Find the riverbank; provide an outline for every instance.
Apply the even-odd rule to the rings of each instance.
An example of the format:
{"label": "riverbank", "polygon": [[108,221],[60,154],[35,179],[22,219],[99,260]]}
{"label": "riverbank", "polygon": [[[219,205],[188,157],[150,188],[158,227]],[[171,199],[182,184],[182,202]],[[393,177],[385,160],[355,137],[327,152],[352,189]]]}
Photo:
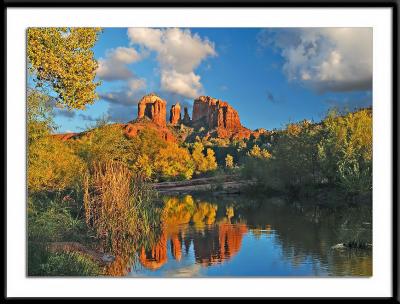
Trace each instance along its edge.
{"label": "riverbank", "polygon": [[161,194],[176,195],[183,194],[187,194],[199,192],[210,191],[214,194],[240,194],[244,188],[254,184],[257,182],[253,180],[244,180],[239,178],[241,177],[234,175],[221,175],[217,176],[198,178],[190,180],[182,181],[166,182],[156,183],[152,184],[155,189]]}

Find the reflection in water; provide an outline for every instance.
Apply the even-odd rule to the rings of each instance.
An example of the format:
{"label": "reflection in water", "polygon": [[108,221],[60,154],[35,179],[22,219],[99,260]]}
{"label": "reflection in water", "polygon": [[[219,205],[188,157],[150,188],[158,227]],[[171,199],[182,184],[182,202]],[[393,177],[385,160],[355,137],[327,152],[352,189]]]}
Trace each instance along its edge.
{"label": "reflection in water", "polygon": [[[218,206],[207,202],[201,201],[195,203],[192,196],[188,195],[180,199],[176,197],[166,199],[163,211],[162,219],[164,224],[162,233],[159,241],[149,250],[142,249],[140,255],[140,264],[146,268],[154,270],[158,269],[167,262],[167,240],[170,239],[170,249],[172,257],[177,261],[181,260],[183,246],[187,254],[192,242],[195,255],[196,262],[202,265],[212,265],[228,259],[237,253],[240,249],[243,235],[247,232],[247,228],[245,224],[232,225],[230,222],[234,214],[233,207],[226,207],[226,216],[216,224],[216,217]],[[189,226],[189,222],[193,224],[193,229]]]}
{"label": "reflection in water", "polygon": [[139,247],[127,244],[123,255],[118,254],[108,273],[114,275],[147,276],[160,276],[164,277],[181,276],[305,276],[311,275],[328,276],[372,276],[372,250],[331,250],[332,245],[357,238],[371,244],[371,210],[370,205],[354,207],[348,206],[288,203],[280,199],[261,200],[249,199],[243,196],[226,199],[198,199],[188,195],[183,197],[168,197],[164,199],[161,221],[161,231],[154,231],[154,239],[150,242],[144,242]]}

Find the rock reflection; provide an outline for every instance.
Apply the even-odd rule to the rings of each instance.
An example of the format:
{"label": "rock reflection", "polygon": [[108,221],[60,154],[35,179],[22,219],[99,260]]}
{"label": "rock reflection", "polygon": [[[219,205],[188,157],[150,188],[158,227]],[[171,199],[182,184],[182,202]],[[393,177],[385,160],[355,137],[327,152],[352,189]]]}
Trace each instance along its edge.
{"label": "rock reflection", "polygon": [[182,198],[173,197],[165,200],[163,215],[163,232],[159,242],[150,250],[146,250],[142,248],[139,260],[142,266],[148,269],[154,270],[158,269],[167,262],[168,251],[167,240],[170,240],[170,248],[171,256],[177,261],[181,261],[183,249],[186,255],[192,243],[196,262],[201,265],[207,266],[222,262],[231,258],[240,250],[242,239],[248,230],[245,223],[238,223],[232,224],[231,221],[234,216],[234,209],[232,206],[226,207],[224,217],[217,219],[218,205],[203,201],[194,201],[193,196],[187,195]]}

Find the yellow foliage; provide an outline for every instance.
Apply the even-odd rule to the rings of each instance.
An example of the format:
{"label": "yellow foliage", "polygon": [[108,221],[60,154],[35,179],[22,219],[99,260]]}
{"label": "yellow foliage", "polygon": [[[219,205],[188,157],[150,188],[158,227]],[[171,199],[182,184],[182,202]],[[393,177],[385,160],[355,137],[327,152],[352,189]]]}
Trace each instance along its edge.
{"label": "yellow foliage", "polygon": [[63,142],[50,136],[46,136],[32,142],[28,147],[28,189],[33,192],[43,190],[51,191],[58,190],[62,190],[75,187],[77,185],[81,182],[86,168],[84,163],[79,157],[74,154],[74,151]]}
{"label": "yellow foliage", "polygon": [[248,156],[256,158],[262,158],[267,159],[271,157],[271,153],[269,151],[265,149],[261,149],[258,145],[254,145],[251,150],[247,153]]}
{"label": "yellow foliage", "polygon": [[99,83],[94,81],[98,65],[95,59],[92,49],[97,40],[100,28],[60,28],[50,27],[48,28],[29,28],[27,32],[27,53],[30,71],[36,76],[36,81],[37,87],[43,87],[46,85],[54,91],[57,95],[57,101],[70,108],[84,109],[86,104],[92,104],[97,97],[95,90]]}
{"label": "yellow foliage", "polygon": [[233,168],[234,166],[234,161],[233,157],[229,154],[228,153],[225,159],[225,166],[228,168]]}
{"label": "yellow foliage", "polygon": [[217,164],[214,151],[212,149],[208,148],[206,152],[206,157],[203,152],[204,148],[203,144],[200,142],[196,142],[194,145],[193,149],[192,156],[195,166],[195,170],[196,174],[198,174],[217,169]]}
{"label": "yellow foliage", "polygon": [[211,171],[216,169],[217,168],[217,164],[215,156],[215,152],[210,148],[207,148],[206,153],[207,166],[207,170]]}
{"label": "yellow foliage", "polygon": [[179,147],[176,143],[170,143],[164,148],[160,149],[158,153],[155,158],[154,166],[156,171],[164,178],[172,178],[189,179],[193,176],[194,166],[190,154],[187,149]]}
{"label": "yellow foliage", "polygon": [[210,225],[214,223],[215,222],[216,214],[218,207],[217,205],[209,203],[210,202],[201,202],[197,204],[197,205],[194,213],[192,219],[195,224],[196,228],[201,228],[205,225]]}

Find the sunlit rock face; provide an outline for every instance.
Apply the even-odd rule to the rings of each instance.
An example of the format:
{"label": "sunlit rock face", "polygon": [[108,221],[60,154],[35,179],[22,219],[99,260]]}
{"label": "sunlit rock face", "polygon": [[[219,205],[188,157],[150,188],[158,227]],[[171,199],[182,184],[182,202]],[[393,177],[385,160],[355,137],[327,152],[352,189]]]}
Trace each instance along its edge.
{"label": "sunlit rock face", "polygon": [[194,100],[192,119],[192,125],[195,127],[205,127],[211,130],[215,130],[217,137],[224,138],[249,138],[252,132],[241,125],[238,112],[226,102],[209,96],[201,96]]}
{"label": "sunlit rock face", "polygon": [[231,107],[228,103],[218,99],[207,96],[201,96],[194,100],[192,121],[195,123],[202,121],[207,124],[208,129],[221,128],[234,131],[241,129],[241,125],[239,116],[236,110]]}
{"label": "sunlit rock face", "polygon": [[162,127],[154,123],[149,121],[145,121],[141,122],[139,120],[139,122],[123,124],[122,126],[124,135],[128,138],[132,138],[138,135],[141,131],[150,129],[155,130],[158,136],[162,139],[169,142],[176,142],[177,139],[175,137],[171,131],[166,127]]}
{"label": "sunlit rock face", "polygon": [[170,123],[173,125],[175,125],[179,123],[181,119],[181,111],[180,104],[178,103],[173,105],[172,104],[170,111]]}
{"label": "sunlit rock face", "polygon": [[141,118],[147,117],[156,124],[160,126],[166,126],[166,101],[162,99],[158,96],[154,94],[148,94],[141,99],[138,104],[138,119],[143,119]]}

